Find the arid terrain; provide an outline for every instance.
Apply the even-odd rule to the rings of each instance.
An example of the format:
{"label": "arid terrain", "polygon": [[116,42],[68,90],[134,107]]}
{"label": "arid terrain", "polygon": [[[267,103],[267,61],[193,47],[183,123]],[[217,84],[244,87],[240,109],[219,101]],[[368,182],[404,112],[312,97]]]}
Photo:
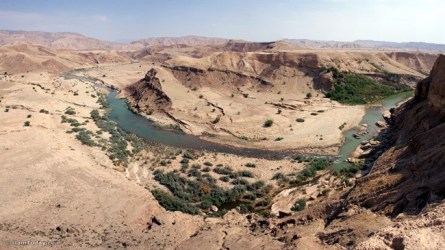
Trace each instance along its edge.
{"label": "arid terrain", "polygon": [[[442,47],[434,45],[417,48],[415,44],[378,44],[367,41],[343,44],[315,41],[283,41],[260,43],[201,37],[151,38],[122,44],[107,42],[72,33],[57,33],[0,31],[0,185],[3,193],[0,197],[0,249],[24,248],[20,241],[46,242],[56,248],[206,249],[443,249],[445,240],[443,216],[444,210],[441,167],[444,163],[443,126],[444,120],[445,58],[438,53]],[[385,115],[379,122],[379,132],[372,140],[364,141],[350,159],[356,164],[341,171],[334,171],[331,166],[345,140],[345,131],[366,131],[362,119],[379,93],[364,94],[364,99],[346,99],[335,92],[348,79],[366,82],[391,94],[415,89],[414,97]],[[119,98],[126,98],[129,108],[160,128],[189,135],[237,150],[263,150],[286,153],[281,157],[249,156],[175,147],[148,141],[120,128],[109,116],[110,110],[107,95],[114,90]],[[42,245],[26,246],[40,250]]]}

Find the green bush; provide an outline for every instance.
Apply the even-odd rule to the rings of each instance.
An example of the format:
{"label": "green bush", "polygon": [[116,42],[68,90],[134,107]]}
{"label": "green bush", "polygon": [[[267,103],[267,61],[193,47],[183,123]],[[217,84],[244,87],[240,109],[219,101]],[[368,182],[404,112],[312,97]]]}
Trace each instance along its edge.
{"label": "green bush", "polygon": [[25,121],[24,124],[24,126],[30,126],[30,121]]}
{"label": "green bush", "polygon": [[71,115],[75,115],[76,113],[75,109],[71,107],[69,107],[65,110],[65,114]]}
{"label": "green bush", "polygon": [[217,167],[213,169],[214,172],[221,175],[228,175],[234,172],[233,171],[230,167],[225,166],[227,167]]}
{"label": "green bush", "polygon": [[227,176],[222,176],[218,178],[220,179],[219,180],[223,181],[224,182],[229,182],[230,180],[231,179]]}
{"label": "green bush", "polygon": [[49,114],[49,111],[44,109],[42,109],[38,112],[40,113]]}
{"label": "green bush", "polygon": [[157,189],[151,191],[156,200],[160,203],[159,204],[167,210],[172,211],[179,211],[190,214],[194,215],[198,214],[200,210],[196,207],[176,197],[172,196],[165,192],[161,190]]}
{"label": "green bush", "polygon": [[334,90],[326,94],[326,97],[341,103],[350,104],[365,104],[374,102],[384,98],[384,97],[392,95],[398,92],[394,88],[381,84],[366,76],[353,73],[344,72],[340,72],[334,68],[330,68],[329,71],[333,72],[334,76]]}
{"label": "green bush", "polygon": [[265,121],[263,125],[265,127],[271,127],[273,124],[273,120],[269,119]]}
{"label": "green bush", "polygon": [[90,146],[95,146],[96,144],[93,139],[92,141],[91,135],[91,132],[89,131],[82,130],[76,135],[76,139],[78,139],[82,144]]}
{"label": "green bush", "polygon": [[312,97],[312,92],[311,94],[310,92],[306,94],[306,98],[309,99]]}
{"label": "green bush", "polygon": [[309,163],[309,165],[304,169],[300,172],[298,176],[299,180],[304,181],[311,177],[314,177],[318,171],[326,169],[330,164],[329,160],[325,158],[306,158],[298,156],[293,159],[299,158],[298,159]]}
{"label": "green bush", "polygon": [[208,161],[207,161],[203,163],[205,166],[209,166],[209,167],[214,165],[210,162]]}
{"label": "green bush", "polygon": [[297,118],[296,121],[301,123],[305,121],[303,118]]}
{"label": "green bush", "polygon": [[305,209],[306,205],[306,201],[305,199],[301,199],[299,200],[292,206],[291,210],[296,212],[303,211]]}
{"label": "green bush", "polygon": [[252,172],[251,171],[243,170],[242,171],[238,171],[238,175],[242,177],[246,177],[253,178],[254,176]]}
{"label": "green bush", "polygon": [[252,163],[246,163],[245,166],[249,168],[256,168],[256,164]]}

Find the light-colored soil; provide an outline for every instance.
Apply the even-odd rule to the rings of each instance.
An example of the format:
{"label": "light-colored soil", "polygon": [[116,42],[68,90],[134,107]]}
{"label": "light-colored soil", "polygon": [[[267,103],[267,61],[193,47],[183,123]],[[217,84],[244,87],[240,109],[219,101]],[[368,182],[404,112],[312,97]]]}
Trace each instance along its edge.
{"label": "light-colored soil", "polygon": [[[87,68],[81,74],[95,77],[121,90],[144,77],[145,73],[153,67],[158,71],[163,90],[172,100],[171,114],[189,124],[186,132],[200,136],[205,132],[217,135],[215,141],[235,145],[281,150],[288,149],[316,153],[335,154],[342,139],[340,125],[346,122],[345,130],[358,125],[365,111],[363,106],[345,106],[322,98],[322,94],[314,90],[311,79],[295,66],[278,69],[282,77],[266,76],[268,80],[274,79],[275,86],[262,88],[247,84],[238,87],[214,86],[204,83],[193,91],[167,67],[162,67],[159,58],[154,63],[143,57],[137,62],[122,54],[112,51],[76,52],[51,49],[28,45],[0,47],[0,70],[8,73],[0,75],[0,187],[0,249],[22,249],[25,243],[17,241],[52,241],[56,249],[112,248],[153,249],[259,249],[278,249],[289,246],[280,236],[273,236],[277,226],[272,221],[252,214],[255,219],[264,222],[262,226],[233,210],[221,218],[208,218],[167,211],[154,199],[149,190],[161,186],[152,179],[153,170],[160,169],[167,171],[180,169],[180,155],[167,166],[160,166],[158,159],[163,156],[159,149],[143,151],[130,161],[128,168],[115,165],[101,148],[82,145],[73,133],[66,133],[71,129],[70,124],[60,122],[67,107],[75,108],[77,114],[69,116],[78,120],[84,128],[93,131],[99,130],[90,117],[90,111],[100,108],[97,102],[97,89],[90,83],[58,77],[62,72],[77,68]],[[440,214],[432,214],[424,221],[420,219],[400,224],[404,230],[395,229],[386,217],[378,217],[367,211],[347,222],[331,225],[348,228],[379,219],[381,228],[367,227],[361,232],[380,231],[359,247],[368,248],[391,247],[403,236],[403,243],[418,247],[430,243],[439,249],[442,245],[442,221],[437,219]],[[258,52],[243,54],[214,52],[210,49],[206,50],[206,57],[191,59],[190,54],[197,51],[190,49],[170,48],[164,49],[172,58],[163,62],[168,66],[183,65],[206,68],[210,65],[243,72],[250,77],[267,68],[262,60],[281,64],[289,55]],[[306,165],[289,160],[267,160],[220,154],[206,153],[189,164],[200,164],[202,170],[206,161],[213,163],[212,170],[218,164],[232,167],[234,171],[247,170],[253,172],[254,178],[246,178],[250,182],[262,180],[278,188],[279,183],[271,178],[278,172],[285,174],[299,173]],[[350,52],[322,51],[319,55],[319,62],[329,62],[338,66],[364,73],[372,69],[369,64],[357,60],[358,56],[383,63],[383,69],[419,75],[419,71],[409,58],[398,59],[381,52]],[[302,248],[324,249],[341,247],[337,244],[328,246],[320,241],[318,233],[324,230],[323,220],[314,220],[303,226],[295,226],[296,245]],[[306,192],[306,196],[317,195],[326,187],[321,183],[297,192]],[[223,109],[224,114],[216,125],[211,123],[220,112],[218,108],[213,109],[209,102]],[[155,113],[152,117],[161,123],[172,123],[167,118]],[[269,128],[263,128],[263,122],[272,118],[275,123]],[[293,62],[307,58],[291,55]],[[256,163],[256,168],[247,168],[245,163]],[[308,92],[314,93],[312,98],[304,99]],[[230,188],[230,184],[218,182],[222,187]],[[302,193],[296,193],[291,199],[298,199]],[[41,245],[33,245],[30,249],[41,249]],[[296,122],[296,118],[305,118],[303,123]],[[217,179],[218,175],[211,171],[210,175]],[[300,54],[315,52],[300,50]],[[310,201],[315,203],[327,196]],[[288,208],[292,201],[283,204]],[[277,104],[282,106],[280,115]],[[49,112],[41,114],[41,108]],[[27,120],[31,126],[23,126]],[[416,228],[415,223],[424,223]]]}

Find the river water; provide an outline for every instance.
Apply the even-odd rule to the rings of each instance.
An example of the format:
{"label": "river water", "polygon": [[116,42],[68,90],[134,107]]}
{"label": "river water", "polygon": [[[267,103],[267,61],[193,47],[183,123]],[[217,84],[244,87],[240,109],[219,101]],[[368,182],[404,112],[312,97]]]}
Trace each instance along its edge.
{"label": "river water", "polygon": [[[116,99],[117,91],[108,88],[110,93],[107,98],[109,105],[109,115],[110,119],[116,122],[119,127],[126,131],[134,134],[150,142],[162,144],[180,148],[204,150],[222,153],[234,154],[242,156],[275,159],[280,159],[286,156],[292,156],[292,151],[276,151],[264,149],[241,148],[212,142],[202,139],[196,136],[186,134],[180,131],[174,130],[169,130],[158,127],[146,118],[133,112],[129,109],[125,99]],[[413,91],[401,93],[388,97],[369,108],[362,120],[360,124],[368,124],[369,134],[363,136],[359,139],[354,138],[355,129],[350,130],[345,132],[345,141],[339,152],[338,158],[334,163],[333,169],[339,169],[350,165],[345,162],[349,154],[356,149],[362,141],[371,139],[375,134],[377,130],[375,122],[382,119],[382,114],[384,110],[388,110],[393,107],[398,103],[407,99],[413,95]],[[66,73],[65,78],[75,78],[84,81],[92,82],[97,86],[103,86],[103,84],[97,82],[94,78],[78,76],[71,73]]]}
{"label": "river water", "polygon": [[350,165],[346,161],[349,155],[360,145],[362,141],[369,140],[373,138],[377,131],[377,127],[375,123],[383,118],[382,115],[385,110],[388,110],[394,107],[398,104],[408,99],[413,96],[413,91],[407,91],[409,92],[404,92],[394,95],[388,97],[369,108],[368,109],[360,124],[367,124],[368,126],[369,133],[363,136],[359,139],[354,138],[354,134],[356,131],[356,129],[352,129],[344,133],[345,140],[340,150],[338,155],[338,159],[334,161],[333,168],[335,170],[339,170]]}

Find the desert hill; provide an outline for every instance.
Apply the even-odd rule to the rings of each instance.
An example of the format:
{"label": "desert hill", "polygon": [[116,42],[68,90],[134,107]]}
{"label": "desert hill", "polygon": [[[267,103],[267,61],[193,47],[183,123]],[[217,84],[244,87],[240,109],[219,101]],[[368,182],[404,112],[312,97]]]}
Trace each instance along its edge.
{"label": "desert hill", "polygon": [[445,45],[441,44],[418,42],[401,42],[403,43],[381,41],[365,40],[359,40],[350,42],[334,41],[326,41],[303,39],[284,39],[283,41],[288,43],[293,44],[310,49],[361,49],[384,50],[416,51],[431,52],[445,52]]}
{"label": "desert hill", "polygon": [[29,31],[22,31],[0,30],[0,45],[11,45],[26,44],[39,45],[52,48],[59,49],[82,50],[106,50],[118,48],[118,43],[103,41],[98,39],[85,36],[80,34],[68,32],[59,32],[55,33],[51,32]]}
{"label": "desert hill", "polygon": [[125,56],[113,51],[88,51],[82,52],[67,50],[56,49],[34,45],[21,44],[19,45],[4,46],[0,47],[0,70],[9,74],[22,73],[34,71],[47,72],[57,74],[76,68],[101,64],[112,63],[120,63],[127,62],[130,60]]}

